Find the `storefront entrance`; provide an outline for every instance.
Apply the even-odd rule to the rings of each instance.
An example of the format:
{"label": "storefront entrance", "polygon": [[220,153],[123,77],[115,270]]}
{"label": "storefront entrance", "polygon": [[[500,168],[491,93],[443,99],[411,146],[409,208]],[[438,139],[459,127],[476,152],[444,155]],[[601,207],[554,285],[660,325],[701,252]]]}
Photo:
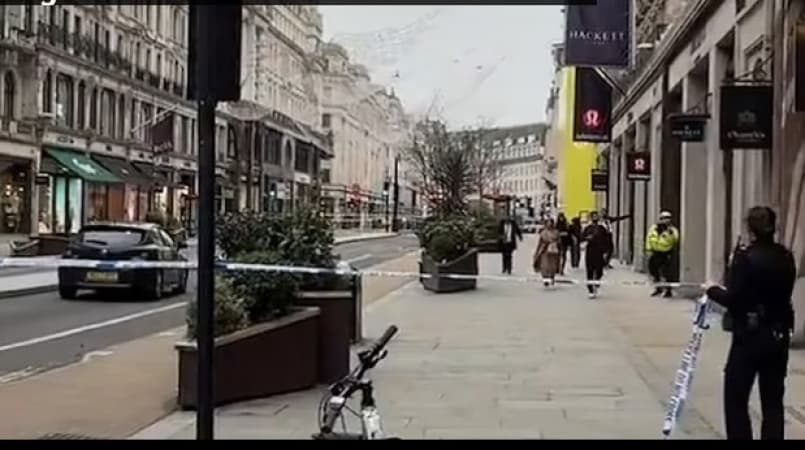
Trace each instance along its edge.
{"label": "storefront entrance", "polygon": [[30,201],[29,174],[30,162],[20,162],[4,160],[0,160],[0,233],[7,234],[29,233],[31,229],[30,222]]}
{"label": "storefront entrance", "polygon": [[[121,180],[88,157],[76,152],[46,148],[40,166],[40,176],[37,183],[39,197],[38,210],[38,231],[43,234],[73,234],[79,231],[86,218],[90,219],[101,217],[108,214],[108,199],[109,185],[121,184]],[[103,197],[107,197],[107,204],[102,201]]]}

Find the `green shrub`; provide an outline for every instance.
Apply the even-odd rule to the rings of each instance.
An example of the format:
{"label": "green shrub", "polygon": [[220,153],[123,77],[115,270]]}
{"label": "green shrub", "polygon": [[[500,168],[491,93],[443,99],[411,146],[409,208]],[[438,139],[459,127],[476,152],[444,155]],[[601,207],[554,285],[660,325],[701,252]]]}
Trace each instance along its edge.
{"label": "green shrub", "polygon": [[475,231],[472,220],[469,216],[438,216],[426,222],[420,230],[418,234],[421,246],[430,257],[439,262],[447,262],[464,255],[469,249],[475,245]]}
{"label": "green shrub", "polygon": [[495,240],[497,239],[499,220],[489,209],[483,205],[474,208],[471,212],[476,243],[484,241]]}
{"label": "green shrub", "polygon": [[[232,333],[245,328],[249,325],[249,321],[246,301],[242,295],[238,293],[230,281],[222,277],[216,277],[215,284],[214,323],[214,334],[216,337]],[[186,315],[187,330],[189,338],[194,339],[197,337],[197,319],[198,309],[197,300],[195,299],[189,302]]]}
{"label": "green shrub", "polygon": [[[228,271],[225,276],[231,283],[237,293],[244,298],[250,323],[258,323],[287,314],[289,309],[293,302],[294,293],[299,289],[301,281],[301,275],[287,272],[251,271]],[[238,255],[237,261],[244,264],[292,265],[293,262],[283,258],[282,254],[278,251],[265,250]]]}

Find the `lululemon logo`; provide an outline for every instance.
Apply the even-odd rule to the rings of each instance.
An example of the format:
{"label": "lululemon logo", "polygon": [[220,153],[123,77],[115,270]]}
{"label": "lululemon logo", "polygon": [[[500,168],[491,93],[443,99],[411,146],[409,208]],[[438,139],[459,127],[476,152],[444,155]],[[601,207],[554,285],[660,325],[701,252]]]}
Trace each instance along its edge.
{"label": "lululemon logo", "polygon": [[640,172],[645,171],[646,167],[646,163],[645,159],[639,159],[639,158],[634,160],[634,167],[635,171]]}
{"label": "lululemon logo", "polygon": [[585,112],[583,116],[583,120],[586,127],[591,128],[598,128],[601,124],[601,117],[599,111],[594,109],[590,109]]}

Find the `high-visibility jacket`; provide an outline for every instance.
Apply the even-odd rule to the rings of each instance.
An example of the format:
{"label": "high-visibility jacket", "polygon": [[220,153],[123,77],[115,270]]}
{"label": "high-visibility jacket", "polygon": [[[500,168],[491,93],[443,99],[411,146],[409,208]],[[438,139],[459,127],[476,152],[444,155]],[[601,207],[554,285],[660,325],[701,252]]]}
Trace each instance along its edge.
{"label": "high-visibility jacket", "polygon": [[648,232],[646,239],[646,250],[652,252],[668,252],[674,249],[674,247],[679,243],[679,233],[676,227],[669,225],[661,234],[658,230],[657,225],[653,225]]}

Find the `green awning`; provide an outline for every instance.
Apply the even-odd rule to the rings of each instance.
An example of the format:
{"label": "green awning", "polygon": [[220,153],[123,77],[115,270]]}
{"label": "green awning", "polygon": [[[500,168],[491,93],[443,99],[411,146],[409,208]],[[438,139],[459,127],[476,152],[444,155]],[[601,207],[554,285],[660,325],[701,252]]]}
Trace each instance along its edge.
{"label": "green awning", "polygon": [[53,158],[75,175],[89,182],[108,183],[121,183],[122,181],[99,164],[86,156],[76,152],[51,148],[45,148],[47,154]]}

